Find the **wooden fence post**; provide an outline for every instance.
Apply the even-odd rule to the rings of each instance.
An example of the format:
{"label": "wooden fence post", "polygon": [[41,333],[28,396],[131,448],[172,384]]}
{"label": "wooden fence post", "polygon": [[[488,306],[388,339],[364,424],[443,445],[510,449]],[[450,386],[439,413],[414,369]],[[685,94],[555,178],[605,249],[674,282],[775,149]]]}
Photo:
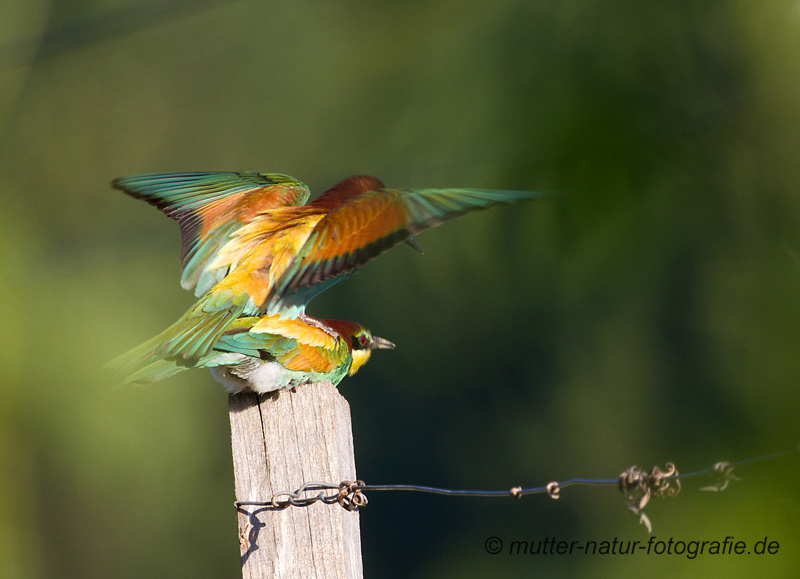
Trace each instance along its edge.
{"label": "wooden fence post", "polygon": [[[283,390],[263,396],[247,393],[231,395],[229,400],[236,501],[270,501],[275,493],[296,490],[307,482],[337,483],[356,480],[349,404],[329,381],[301,386],[294,390]],[[306,507],[291,506],[281,510],[270,507],[243,506],[238,513],[243,579],[303,577],[357,579],[363,578],[358,511],[346,511],[341,505],[318,502]]]}

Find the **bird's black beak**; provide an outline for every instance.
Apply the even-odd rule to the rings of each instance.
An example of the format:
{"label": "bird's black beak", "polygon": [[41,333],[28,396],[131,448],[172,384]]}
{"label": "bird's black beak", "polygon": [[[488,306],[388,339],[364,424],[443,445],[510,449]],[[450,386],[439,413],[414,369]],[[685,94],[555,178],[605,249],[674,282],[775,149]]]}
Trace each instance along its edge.
{"label": "bird's black beak", "polygon": [[369,347],[371,350],[378,349],[395,349],[397,345],[383,338],[373,336]]}

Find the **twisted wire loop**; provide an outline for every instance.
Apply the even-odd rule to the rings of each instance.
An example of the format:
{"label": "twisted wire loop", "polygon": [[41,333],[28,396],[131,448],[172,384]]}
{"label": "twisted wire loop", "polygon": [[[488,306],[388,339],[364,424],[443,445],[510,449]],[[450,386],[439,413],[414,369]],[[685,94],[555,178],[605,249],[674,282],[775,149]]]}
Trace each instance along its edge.
{"label": "twisted wire loop", "polygon": [[560,488],[558,481],[553,481],[546,485],[547,492],[550,498],[556,500],[560,498],[559,492]]}
{"label": "twisted wire loop", "polygon": [[652,526],[648,517],[644,514],[643,509],[648,503],[651,497],[671,497],[677,495],[681,489],[678,470],[673,463],[669,462],[665,466],[666,471],[655,465],[648,474],[634,465],[620,474],[618,486],[625,498],[628,510],[639,518],[640,524],[647,526],[648,532],[652,532]]}
{"label": "twisted wire loop", "polygon": [[737,481],[741,480],[737,476],[733,475],[733,467],[728,461],[720,461],[713,466],[709,475],[715,478],[716,480],[714,484],[700,488],[701,491],[719,492],[725,490],[731,481]]}
{"label": "twisted wire loop", "polygon": [[[317,502],[321,502],[325,504],[338,504],[349,512],[367,505],[368,501],[361,488],[365,486],[364,481],[358,480],[353,482],[349,481],[343,481],[338,484],[319,482],[309,482],[305,483],[295,491],[281,491],[274,494],[269,501],[236,501],[234,504],[237,509],[246,506],[272,507],[277,510],[283,510],[291,506],[298,507],[307,507]],[[317,492],[316,495],[306,496],[305,493]],[[334,493],[325,494],[330,490],[337,491]]]}

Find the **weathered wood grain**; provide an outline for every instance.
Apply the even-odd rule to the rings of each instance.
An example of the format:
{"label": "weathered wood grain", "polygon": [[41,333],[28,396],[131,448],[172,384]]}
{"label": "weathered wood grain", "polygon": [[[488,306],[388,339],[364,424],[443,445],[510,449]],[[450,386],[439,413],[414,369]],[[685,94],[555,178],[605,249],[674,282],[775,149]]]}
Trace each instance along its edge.
{"label": "weathered wood grain", "polygon": [[[349,404],[330,382],[303,385],[294,391],[286,390],[260,397],[254,394],[237,394],[229,397],[233,460],[237,501],[269,501],[276,492],[296,490],[306,482],[337,483],[356,480]],[[280,510],[269,507],[242,507],[238,513],[243,579],[306,577],[313,578],[362,578],[359,518],[358,511],[347,511],[339,505],[318,502],[306,507],[290,507]]]}

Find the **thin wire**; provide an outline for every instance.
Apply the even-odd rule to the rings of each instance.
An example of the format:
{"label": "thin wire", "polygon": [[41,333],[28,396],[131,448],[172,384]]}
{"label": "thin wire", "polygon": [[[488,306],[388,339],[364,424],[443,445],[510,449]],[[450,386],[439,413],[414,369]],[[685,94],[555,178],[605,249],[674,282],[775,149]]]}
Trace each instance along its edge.
{"label": "thin wire", "polygon": [[[360,489],[364,491],[400,491],[421,492],[433,494],[455,496],[486,497],[496,497],[500,496],[507,497],[514,495],[520,496],[548,492],[549,485],[518,490],[512,494],[513,489],[505,490],[455,490],[415,485],[363,485]],[[592,485],[617,484],[620,479],[592,479],[575,478],[555,483],[560,488],[576,485]]]}
{"label": "thin wire", "polygon": [[[732,473],[734,467],[761,461],[769,460],[796,453],[798,448],[731,462],[719,462],[708,468],[679,475],[674,465],[668,463],[666,472],[655,466],[648,474],[635,467],[630,467],[618,477],[605,479],[573,478],[560,482],[555,481],[543,486],[526,488],[516,487],[506,490],[457,490],[418,485],[391,484],[383,485],[368,485],[362,481],[333,483],[313,482],[307,483],[295,491],[283,491],[275,494],[270,501],[238,501],[234,503],[237,509],[246,506],[257,506],[283,509],[292,506],[305,507],[319,501],[329,504],[337,502],[350,510],[367,505],[367,500],[364,491],[387,491],[416,492],[448,496],[481,497],[506,497],[519,498],[526,495],[547,493],[551,498],[558,499],[560,489],[572,486],[607,485],[618,485],[628,501],[628,508],[640,518],[641,522],[650,528],[649,522],[642,512],[651,496],[673,496],[681,490],[679,480],[705,475],[714,475],[718,478],[717,484],[700,489],[708,491],[720,491],[725,489],[731,480],[739,480]],[[314,497],[301,496],[306,492],[319,492]],[[338,493],[325,495],[325,490],[338,489]],[[670,487],[670,481],[676,481],[677,487]]]}
{"label": "thin wire", "polygon": [[[776,458],[797,452],[799,449],[793,449],[755,457],[743,459],[728,464],[732,467],[739,466],[747,464]],[[678,478],[688,478],[710,473],[714,471],[715,467],[710,467],[712,468],[683,474]]]}
{"label": "thin wire", "polygon": [[[458,496],[490,497],[501,496],[507,497],[512,493],[508,490],[494,490],[490,491],[478,490],[454,490],[415,485],[366,485],[358,487],[363,491],[401,491],[420,492],[443,495]],[[562,482],[551,483],[545,486],[520,489],[513,495],[525,495],[547,493],[554,483],[560,488],[578,485],[614,485],[619,484],[619,478],[605,479],[572,478]],[[723,463],[730,467],[740,466],[751,463],[776,458],[798,452],[795,450],[789,450],[745,459],[730,463]],[[720,467],[716,465],[705,469],[683,474],[677,474],[664,477],[665,480],[671,480],[684,479],[704,475],[712,474]]]}

